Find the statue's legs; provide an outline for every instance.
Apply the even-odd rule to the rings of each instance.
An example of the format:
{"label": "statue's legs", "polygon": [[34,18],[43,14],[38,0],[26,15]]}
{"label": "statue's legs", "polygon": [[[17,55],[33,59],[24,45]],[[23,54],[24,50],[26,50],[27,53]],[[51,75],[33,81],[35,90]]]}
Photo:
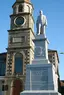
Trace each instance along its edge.
{"label": "statue's legs", "polygon": [[41,35],[41,34],[45,37],[46,37],[45,32],[45,30],[46,26],[42,25],[39,23],[38,22],[37,29],[37,35]]}
{"label": "statue's legs", "polygon": [[41,30],[40,27],[41,29],[41,24],[38,24],[37,27],[37,35],[40,35],[41,34]]}
{"label": "statue's legs", "polygon": [[45,32],[45,26],[41,26],[41,35],[42,33],[44,37],[46,37]]}

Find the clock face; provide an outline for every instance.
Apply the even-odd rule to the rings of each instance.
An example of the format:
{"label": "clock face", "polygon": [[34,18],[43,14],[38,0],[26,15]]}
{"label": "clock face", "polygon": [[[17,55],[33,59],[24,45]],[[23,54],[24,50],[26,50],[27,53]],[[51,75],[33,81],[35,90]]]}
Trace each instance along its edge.
{"label": "clock face", "polygon": [[15,20],[15,24],[19,26],[23,25],[24,23],[24,18],[22,17],[17,17]]}

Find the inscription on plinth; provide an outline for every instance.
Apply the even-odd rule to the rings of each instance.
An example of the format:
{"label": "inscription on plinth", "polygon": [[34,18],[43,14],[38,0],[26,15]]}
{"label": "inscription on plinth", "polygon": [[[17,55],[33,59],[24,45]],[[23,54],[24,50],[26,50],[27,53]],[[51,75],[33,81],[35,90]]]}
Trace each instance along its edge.
{"label": "inscription on plinth", "polygon": [[47,90],[48,88],[48,72],[47,68],[33,68],[31,72],[31,78],[32,90]]}

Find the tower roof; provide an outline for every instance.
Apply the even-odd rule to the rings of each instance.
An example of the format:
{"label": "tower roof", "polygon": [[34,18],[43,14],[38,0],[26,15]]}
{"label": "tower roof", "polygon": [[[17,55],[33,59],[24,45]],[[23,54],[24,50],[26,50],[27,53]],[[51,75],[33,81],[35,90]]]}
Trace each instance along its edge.
{"label": "tower roof", "polygon": [[26,2],[30,2],[30,0],[15,0],[18,2],[25,1]]}

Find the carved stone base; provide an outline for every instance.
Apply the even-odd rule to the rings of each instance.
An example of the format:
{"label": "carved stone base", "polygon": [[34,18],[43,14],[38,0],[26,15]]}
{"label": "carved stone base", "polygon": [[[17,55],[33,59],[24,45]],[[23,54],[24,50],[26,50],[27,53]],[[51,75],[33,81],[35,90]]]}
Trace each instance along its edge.
{"label": "carved stone base", "polygon": [[58,91],[57,84],[57,78],[55,72],[55,67],[51,64],[40,64],[42,63],[38,64],[33,64],[35,63],[31,64],[28,64],[26,70],[26,77],[25,90],[51,90]]}
{"label": "carved stone base", "polygon": [[44,91],[24,91],[19,94],[22,95],[62,95],[60,93],[53,91],[49,91],[51,90],[47,91],[46,90]]}

